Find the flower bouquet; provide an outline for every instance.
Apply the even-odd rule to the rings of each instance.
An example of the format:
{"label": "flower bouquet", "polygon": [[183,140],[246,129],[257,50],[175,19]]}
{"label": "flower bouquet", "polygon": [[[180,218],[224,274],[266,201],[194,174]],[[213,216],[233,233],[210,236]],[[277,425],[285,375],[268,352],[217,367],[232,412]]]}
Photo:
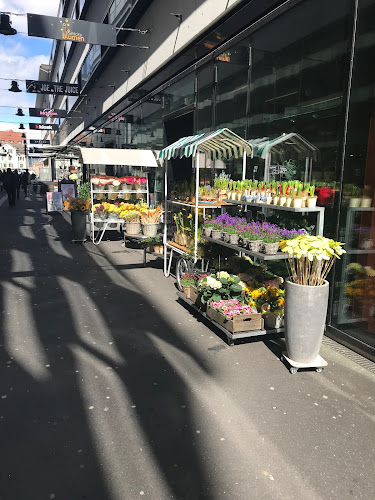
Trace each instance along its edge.
{"label": "flower bouquet", "polygon": [[156,236],[158,227],[163,211],[160,204],[156,209],[147,209],[140,211],[140,217],[142,225],[142,231],[145,236],[154,237]]}

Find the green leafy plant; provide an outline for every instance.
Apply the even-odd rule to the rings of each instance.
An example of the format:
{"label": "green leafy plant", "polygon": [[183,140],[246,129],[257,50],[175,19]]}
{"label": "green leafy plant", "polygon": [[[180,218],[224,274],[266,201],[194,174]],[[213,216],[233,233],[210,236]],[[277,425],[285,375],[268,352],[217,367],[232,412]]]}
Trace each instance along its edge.
{"label": "green leafy plant", "polygon": [[78,198],[84,199],[85,200],[89,200],[91,196],[90,185],[89,181],[85,183],[83,183],[78,186]]}
{"label": "green leafy plant", "polygon": [[198,284],[198,288],[201,293],[201,300],[204,305],[212,300],[218,302],[221,300],[227,300],[232,298],[236,298],[239,300],[243,300],[245,285],[238,276],[232,275],[224,271],[223,271],[213,274],[202,279]]}

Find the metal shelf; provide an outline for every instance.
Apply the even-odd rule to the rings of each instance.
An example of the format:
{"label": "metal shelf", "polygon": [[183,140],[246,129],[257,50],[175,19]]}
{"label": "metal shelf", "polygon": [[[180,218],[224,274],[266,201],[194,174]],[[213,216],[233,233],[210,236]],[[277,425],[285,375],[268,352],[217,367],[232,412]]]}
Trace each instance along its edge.
{"label": "metal shelf", "polygon": [[254,257],[258,259],[267,261],[272,260],[284,260],[288,258],[287,254],[280,252],[276,254],[269,255],[259,252],[255,252],[236,245],[233,245],[223,241],[224,240],[218,240],[202,235],[201,238],[210,242],[214,243],[230,248],[234,250]]}
{"label": "metal shelf", "polygon": [[107,190],[93,190],[93,194],[95,195],[95,193],[102,194],[119,194],[140,193],[147,193],[147,190],[119,190],[115,191]]}
{"label": "metal shelf", "polygon": [[272,334],[283,334],[284,328],[268,330],[264,329],[260,330],[256,330],[244,332],[235,333],[233,334],[224,327],[216,322],[208,316],[205,312],[200,309],[189,299],[181,291],[176,291],[177,295],[179,299],[180,299],[202,316],[209,322],[214,326],[220,330],[227,336],[229,345],[233,345],[235,340],[260,336]]}

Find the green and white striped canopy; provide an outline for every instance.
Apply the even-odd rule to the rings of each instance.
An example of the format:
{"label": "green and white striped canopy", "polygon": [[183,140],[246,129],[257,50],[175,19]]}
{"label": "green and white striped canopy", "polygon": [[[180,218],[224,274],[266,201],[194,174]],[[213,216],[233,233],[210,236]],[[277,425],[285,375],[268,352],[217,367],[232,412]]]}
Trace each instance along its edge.
{"label": "green and white striped canopy", "polygon": [[198,153],[204,153],[213,160],[224,158],[228,159],[234,156],[236,158],[243,155],[245,150],[246,155],[251,155],[252,148],[250,144],[239,136],[227,128],[223,128],[213,132],[199,134],[182,138],[159,152],[158,158],[162,160],[174,158],[178,158],[194,156]]}

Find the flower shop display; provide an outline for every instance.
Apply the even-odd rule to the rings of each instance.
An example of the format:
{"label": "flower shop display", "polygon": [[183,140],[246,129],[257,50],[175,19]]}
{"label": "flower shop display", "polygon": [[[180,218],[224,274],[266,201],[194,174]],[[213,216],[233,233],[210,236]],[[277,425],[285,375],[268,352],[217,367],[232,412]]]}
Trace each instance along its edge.
{"label": "flower shop display", "polygon": [[180,284],[187,298],[189,298],[194,303],[196,303],[198,299],[198,285],[199,281],[206,277],[208,275],[202,274],[190,273],[186,273],[181,276],[180,280]]}
{"label": "flower shop display", "polygon": [[75,242],[82,242],[86,241],[86,216],[90,208],[90,200],[85,197],[71,197],[66,200],[63,205],[63,209],[71,213],[73,240]]}
{"label": "flower shop display", "polygon": [[262,315],[258,313],[256,308],[252,305],[246,304],[235,298],[231,299],[225,299],[218,301],[211,300],[207,311],[207,316],[225,328],[233,334],[240,332],[259,330],[263,328],[263,324]]}
{"label": "flower shop display", "polygon": [[321,236],[302,235],[290,240],[283,240],[280,245],[282,251],[288,255],[288,266],[289,276],[285,284],[285,334],[288,360],[292,363],[313,365],[317,362],[324,331],[328,304],[329,284],[327,280],[328,274],[334,263],[335,259],[340,257],[346,251],[342,248],[343,244]]}
{"label": "flower shop display", "polygon": [[142,231],[145,236],[151,237],[155,237],[157,233],[158,226],[162,215],[164,213],[162,209],[161,205],[154,209],[144,209],[140,211],[140,218],[142,226]]}
{"label": "flower shop display", "polygon": [[198,286],[201,296],[201,301],[204,305],[213,300],[217,302],[224,299],[239,298],[244,297],[246,286],[244,282],[237,276],[230,274],[225,271],[221,271],[207,276],[203,278],[198,282]]}

